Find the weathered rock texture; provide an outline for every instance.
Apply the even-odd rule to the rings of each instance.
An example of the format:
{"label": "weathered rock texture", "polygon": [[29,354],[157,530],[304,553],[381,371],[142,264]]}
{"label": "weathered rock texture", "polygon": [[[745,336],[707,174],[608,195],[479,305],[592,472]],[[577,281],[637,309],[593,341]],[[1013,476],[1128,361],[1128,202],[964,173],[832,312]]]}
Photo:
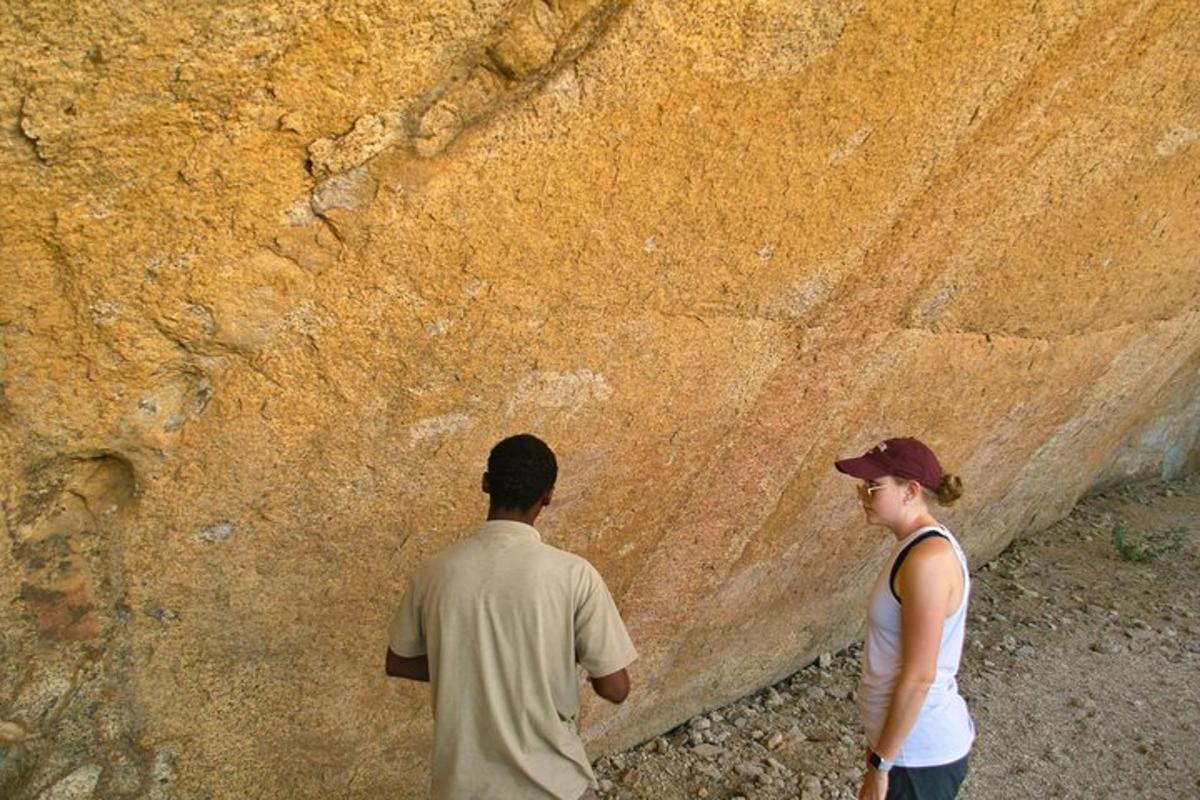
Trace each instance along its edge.
{"label": "weathered rock texture", "polygon": [[5,534],[0,552],[0,779],[5,797],[417,797],[423,793],[430,722],[425,690],[382,677],[383,627],[408,571],[481,517],[478,477],[488,447],[506,433],[535,430],[557,447],[563,466],[558,502],[544,518],[547,539],[589,557],[608,578],[640,647],[635,697],[619,710],[589,706],[585,727],[596,751],[647,736],[785,674],[857,631],[862,595],[886,542],[861,524],[850,484],[829,463],[898,431],[929,438],[970,489],[949,517],[977,559],[995,555],[1018,530],[1050,524],[1090,485],[1189,465],[1200,428],[1200,9],[1192,0],[832,3],[576,0],[342,4],[283,0],[265,3],[7,3],[0,12],[3,207],[0,411]]}

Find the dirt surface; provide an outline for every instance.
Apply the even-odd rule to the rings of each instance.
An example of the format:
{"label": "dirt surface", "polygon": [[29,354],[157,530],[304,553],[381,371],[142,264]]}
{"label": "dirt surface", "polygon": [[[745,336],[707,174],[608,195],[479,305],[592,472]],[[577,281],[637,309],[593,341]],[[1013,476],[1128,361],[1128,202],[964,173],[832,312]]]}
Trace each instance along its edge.
{"label": "dirt surface", "polygon": [[[1200,722],[1200,475],[1175,482],[1134,485],[1092,495],[1081,502],[1066,519],[1037,534],[1020,538],[996,560],[975,571],[961,684],[979,734],[962,798],[1200,798],[1200,760],[1195,755]],[[775,686],[701,717],[637,748],[601,759],[596,766],[603,796],[611,798],[854,798],[861,775],[864,744],[856,716],[854,691],[861,664],[861,646],[855,645],[840,653],[826,656]]]}

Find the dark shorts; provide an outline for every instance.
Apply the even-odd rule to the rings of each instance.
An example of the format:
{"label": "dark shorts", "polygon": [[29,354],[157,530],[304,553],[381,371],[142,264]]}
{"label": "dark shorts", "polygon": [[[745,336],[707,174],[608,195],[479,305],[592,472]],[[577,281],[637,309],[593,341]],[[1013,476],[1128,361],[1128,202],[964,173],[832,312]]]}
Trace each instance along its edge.
{"label": "dark shorts", "polygon": [[958,761],[943,765],[917,768],[895,767],[889,772],[889,782],[886,800],[954,800],[967,774],[969,755]]}

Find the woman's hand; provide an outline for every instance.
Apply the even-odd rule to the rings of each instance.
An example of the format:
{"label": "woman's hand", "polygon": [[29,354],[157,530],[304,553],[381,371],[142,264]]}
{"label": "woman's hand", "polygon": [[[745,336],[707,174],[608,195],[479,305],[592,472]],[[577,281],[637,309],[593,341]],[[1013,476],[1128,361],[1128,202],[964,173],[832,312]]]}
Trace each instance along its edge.
{"label": "woman's hand", "polygon": [[868,766],[862,785],[858,794],[858,800],[885,800],[888,790],[888,780],[889,776],[887,772],[881,772]]}

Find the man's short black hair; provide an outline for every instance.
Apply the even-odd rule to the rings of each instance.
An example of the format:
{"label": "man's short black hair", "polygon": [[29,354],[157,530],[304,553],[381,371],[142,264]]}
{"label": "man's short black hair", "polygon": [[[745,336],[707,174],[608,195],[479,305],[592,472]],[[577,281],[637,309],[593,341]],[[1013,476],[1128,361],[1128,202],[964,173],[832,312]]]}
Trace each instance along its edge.
{"label": "man's short black hair", "polygon": [[554,453],[542,440],[530,434],[520,434],[506,438],[493,447],[489,455],[487,465],[489,494],[494,508],[510,508],[527,511],[554,485],[557,477],[557,463]]}

